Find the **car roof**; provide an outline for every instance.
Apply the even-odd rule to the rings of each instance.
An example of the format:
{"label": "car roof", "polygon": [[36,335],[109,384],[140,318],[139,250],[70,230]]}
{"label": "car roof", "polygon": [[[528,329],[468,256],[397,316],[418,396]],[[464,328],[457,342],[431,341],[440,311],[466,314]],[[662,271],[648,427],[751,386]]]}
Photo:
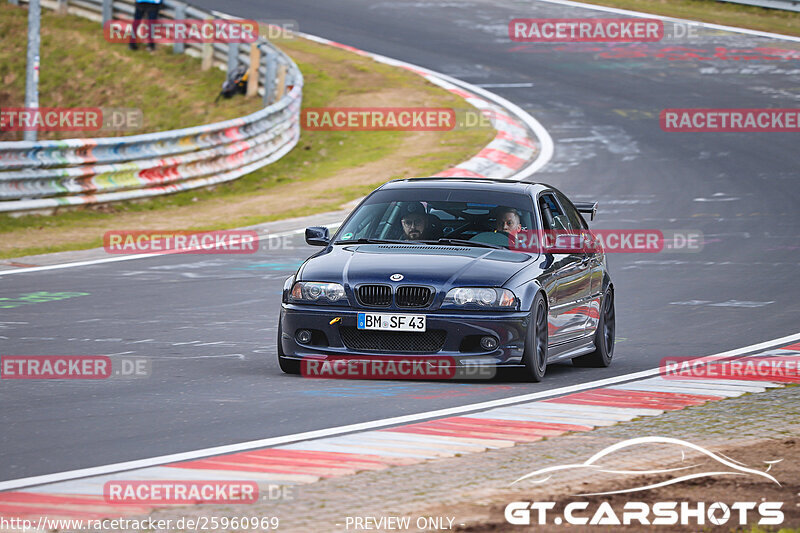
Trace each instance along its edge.
{"label": "car roof", "polygon": [[553,189],[548,184],[525,182],[495,178],[451,177],[417,177],[415,178],[403,178],[390,181],[378,188],[382,189],[423,188],[465,188],[479,190],[514,192],[529,194],[538,192],[545,189]]}

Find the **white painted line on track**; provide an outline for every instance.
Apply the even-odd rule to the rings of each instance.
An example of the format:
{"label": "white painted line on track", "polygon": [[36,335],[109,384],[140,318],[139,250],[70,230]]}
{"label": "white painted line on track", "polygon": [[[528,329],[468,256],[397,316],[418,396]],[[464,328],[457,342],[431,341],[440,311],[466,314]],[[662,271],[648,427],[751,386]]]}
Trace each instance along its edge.
{"label": "white painted line on track", "polygon": [[485,88],[524,88],[533,87],[535,83],[529,82],[523,82],[519,83],[496,83],[478,84],[474,84],[478,87]]}
{"label": "white painted line on track", "polygon": [[[188,255],[185,250],[176,250],[166,252],[142,254],[123,255],[112,257],[67,263],[21,268],[14,270],[4,270],[0,271],[0,276],[15,274],[45,271],[62,269],[116,262],[150,258],[162,256],[181,255]],[[258,235],[258,241],[304,233],[304,228],[275,233]],[[328,228],[334,228],[339,226],[342,222],[337,222],[333,224],[328,224]],[[224,246],[215,244],[213,248]]]}
{"label": "white painted line on track", "polygon": [[[528,394],[425,412],[293,434],[148,458],[68,471],[16,479],[0,482],[0,491],[10,490],[50,483],[162,465],[171,463],[280,445],[286,449],[301,449],[327,451],[346,451],[327,444],[303,441],[396,425],[522,403],[655,376],[659,375],[663,368],[657,367],[642,371]],[[691,362],[698,365],[709,362],[738,356],[800,341],[800,332],[783,337],[695,359]],[[365,449],[354,453],[373,453]],[[380,455],[403,455],[383,452]],[[561,406],[569,404],[552,404]]]}
{"label": "white painted line on track", "polygon": [[729,390],[719,389],[713,391],[708,389],[701,389],[685,387],[673,387],[651,384],[642,384],[638,382],[612,386],[611,389],[618,390],[646,392],[664,392],[674,394],[703,395],[722,397],[735,397],[746,393],[744,391],[730,392]]}
{"label": "white painted line on track", "polygon": [[[648,413],[631,412],[629,413],[615,413],[591,411],[575,410],[570,409],[545,411],[533,408],[512,406],[505,409],[511,412],[523,414],[528,413],[532,415],[536,415],[567,418],[573,418],[603,420],[628,421],[639,416],[647,416]],[[587,404],[565,404],[571,406],[582,407]],[[658,413],[663,415],[663,412]]]}
{"label": "white painted line on track", "polygon": [[737,27],[715,24],[648,13],[605,6],[577,2],[570,0],[534,0],[536,1],[592,10],[625,15],[642,18],[650,18],[665,21],[700,26],[706,28],[769,38],[796,42],[800,42],[800,37],[792,36]]}

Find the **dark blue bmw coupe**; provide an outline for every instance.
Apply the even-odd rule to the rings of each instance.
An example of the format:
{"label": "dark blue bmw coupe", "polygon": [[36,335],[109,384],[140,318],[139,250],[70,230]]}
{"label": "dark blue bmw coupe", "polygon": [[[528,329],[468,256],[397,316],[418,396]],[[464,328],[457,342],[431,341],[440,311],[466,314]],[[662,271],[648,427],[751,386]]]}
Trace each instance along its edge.
{"label": "dark blue bmw coupe", "polygon": [[574,204],[555,188],[547,185],[500,180],[464,178],[416,178],[390,181],[373,192],[352,212],[332,238],[325,227],[306,228],[306,243],[324,248],[306,260],[284,286],[278,331],[278,361],[284,373],[299,373],[304,360],[322,361],[343,356],[370,359],[410,356],[432,361],[444,357],[458,365],[516,366],[523,368],[530,380],[541,381],[548,363],[570,359],[578,366],[606,367],[612,360],[615,336],[614,291],[602,247],[572,248],[540,246],[514,246],[515,242],[549,231],[589,232],[583,213],[595,215],[597,204]]}

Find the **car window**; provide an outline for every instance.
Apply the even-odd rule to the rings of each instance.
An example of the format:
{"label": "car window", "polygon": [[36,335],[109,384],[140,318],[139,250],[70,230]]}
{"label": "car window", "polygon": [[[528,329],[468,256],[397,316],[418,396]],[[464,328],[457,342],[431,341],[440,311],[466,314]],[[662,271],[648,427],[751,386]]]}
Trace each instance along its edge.
{"label": "car window", "polygon": [[572,203],[562,194],[556,192],[556,196],[559,201],[564,213],[569,220],[572,227],[571,229],[588,229],[588,226]]}
{"label": "car window", "polygon": [[335,242],[339,244],[360,239],[403,240],[411,241],[447,238],[472,241],[509,247],[509,238],[518,232],[535,228],[531,197],[523,193],[495,193],[483,190],[459,190],[425,188],[408,195],[408,190],[382,190],[369,197],[351,216],[335,236]]}
{"label": "car window", "polygon": [[550,193],[545,193],[540,196],[539,201],[539,207],[543,222],[544,229],[549,230],[569,230],[574,229],[572,223],[562,210],[555,198],[554,194]]}

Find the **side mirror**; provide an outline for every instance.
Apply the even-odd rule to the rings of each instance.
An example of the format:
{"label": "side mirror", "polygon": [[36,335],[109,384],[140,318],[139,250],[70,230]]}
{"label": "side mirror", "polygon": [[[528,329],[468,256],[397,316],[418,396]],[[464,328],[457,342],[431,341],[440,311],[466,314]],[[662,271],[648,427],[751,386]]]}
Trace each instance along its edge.
{"label": "side mirror", "polygon": [[330,237],[328,227],[308,227],[305,231],[305,240],[308,245],[317,246],[328,246],[330,242]]}

